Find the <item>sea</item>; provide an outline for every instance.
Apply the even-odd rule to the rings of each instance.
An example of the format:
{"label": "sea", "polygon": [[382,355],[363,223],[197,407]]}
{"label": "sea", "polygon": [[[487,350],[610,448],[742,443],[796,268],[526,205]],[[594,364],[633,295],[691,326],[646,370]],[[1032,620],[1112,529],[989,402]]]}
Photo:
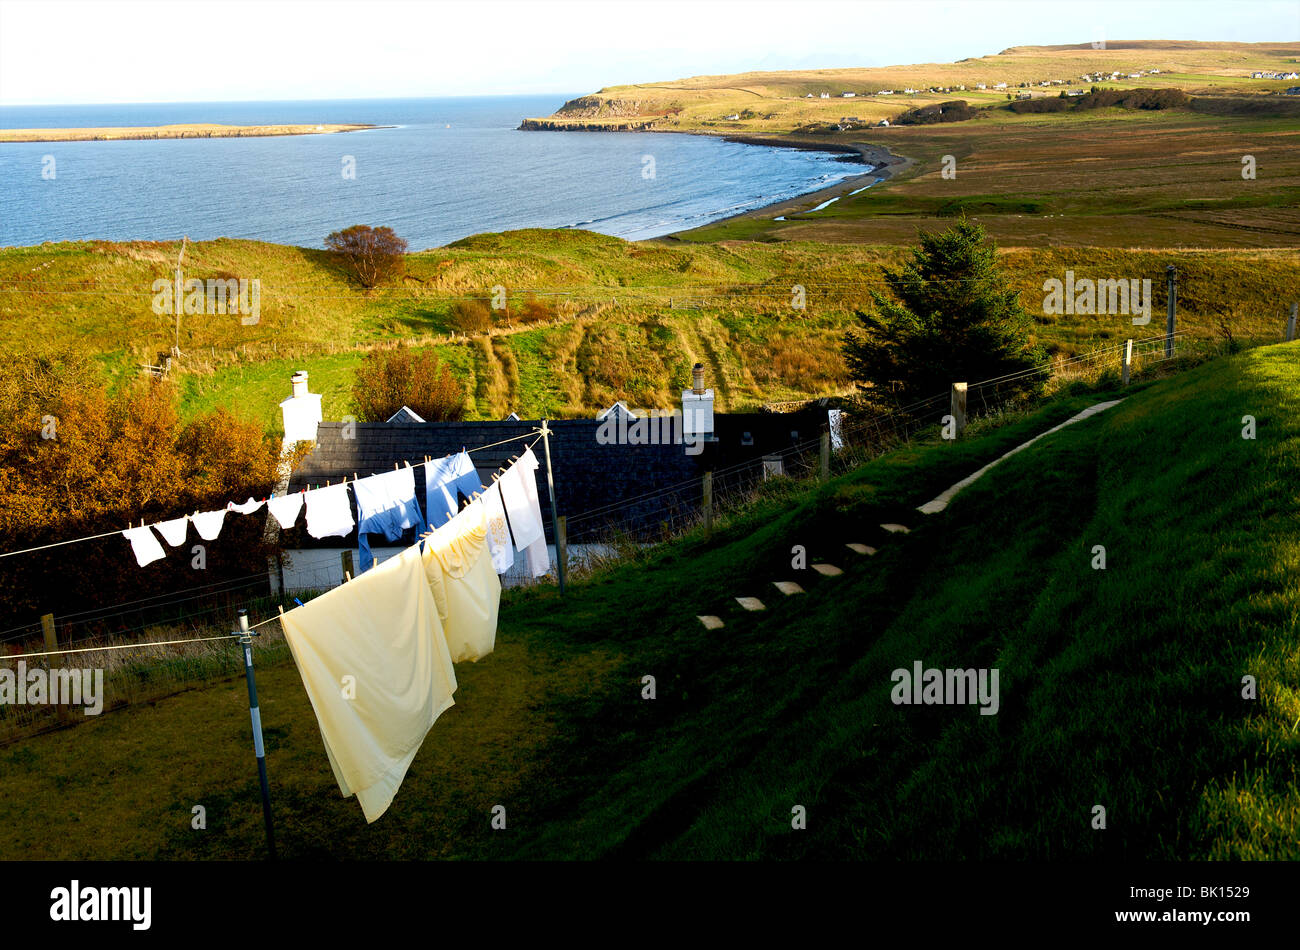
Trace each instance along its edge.
{"label": "sea", "polygon": [[319,248],[329,233],[356,224],[391,227],[416,250],[438,247],[473,234],[527,228],[581,228],[630,240],[661,236],[812,191],[870,170],[829,153],[733,143],[715,137],[667,133],[518,131],[522,118],[550,115],[572,95],[0,107],[2,128],[70,128],[205,123],[243,125],[364,123],[384,127],[349,133],[251,138],[0,144],[0,246],[26,246],[48,241],[240,238]]}

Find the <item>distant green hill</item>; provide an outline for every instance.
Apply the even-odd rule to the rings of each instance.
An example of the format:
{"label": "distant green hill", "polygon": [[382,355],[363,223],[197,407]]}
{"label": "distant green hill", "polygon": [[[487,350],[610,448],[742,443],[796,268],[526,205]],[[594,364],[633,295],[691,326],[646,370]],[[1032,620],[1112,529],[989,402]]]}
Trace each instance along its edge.
{"label": "distant green hill", "polygon": [[[632,243],[587,232],[534,230],[481,235],[410,256],[406,279],[369,295],[361,290],[322,251],[248,241],[193,242],[186,250],[185,277],[258,279],[262,283],[260,321],[245,327],[236,315],[182,315],[178,378],[187,412],[224,405],[278,432],[279,409],[293,370],[308,369],[313,390],[324,393],[326,418],[339,418],[350,410],[352,371],[368,349],[400,341],[436,348],[465,384],[472,418],[588,415],[620,399],[644,408],[675,406],[694,362],[703,362],[724,411],[752,409],[761,404],[844,392],[852,388],[837,347],[855,308],[869,306],[869,289],[882,289],[881,268],[901,261],[903,248],[797,242],[692,244]],[[1009,247],[1001,259],[1028,310],[1040,313],[1040,338],[1063,357],[1160,330],[1167,263],[1180,267],[1180,328],[1189,332],[1188,345],[1222,345],[1227,330],[1240,340],[1277,341],[1294,287],[1295,253],[1283,251],[1201,251]],[[56,342],[84,348],[117,380],[159,361],[174,341],[175,319],[151,310],[153,281],[171,278],[179,244],[91,242],[0,249],[0,313],[12,351],[25,353]],[[1152,278],[1155,296],[1153,324],[1135,328],[1127,316],[1042,316],[1043,280],[1063,277],[1069,268],[1082,278]],[[505,288],[508,309],[494,315],[488,333],[462,334],[452,310],[463,299],[488,300],[495,285]],[[792,308],[795,286],[804,288],[806,310]]]}
{"label": "distant green hill", "polygon": [[[994,468],[933,517],[915,510],[947,486],[1099,398],[1074,396],[997,427],[981,423],[959,444],[923,439],[818,486],[781,484],[707,538],[698,533],[572,587],[564,602],[551,586],[504,597],[496,654],[457,669],[461,692],[426,740],[388,815],[367,827],[354,802],[340,799],[295,668],[284,658],[258,673],[281,855],[326,858],[978,858],[1041,859],[1300,858],[1299,735],[1300,697],[1300,342],[1211,361],[1174,378],[1128,390],[1119,406],[1047,437]],[[242,682],[234,679],[0,749],[7,793],[0,801],[0,857],[259,857],[263,844]],[[936,667],[1000,669],[999,712],[982,717],[974,706],[894,706],[890,672],[917,662]],[[792,568],[792,546],[845,570],[837,577]],[[494,804],[507,804],[510,834],[491,832],[487,819]],[[190,807],[206,805],[210,831],[189,830]],[[760,596],[768,610],[742,612],[733,597]],[[798,580],[807,593],[783,598],[774,580]],[[706,632],[697,614],[719,614],[726,626]],[[850,552],[846,541],[879,547],[874,558]],[[793,807],[806,808],[806,830],[792,830]],[[1244,676],[1255,677],[1258,698],[1242,698]],[[656,699],[642,699],[644,676],[655,677]],[[1092,828],[1097,805],[1106,809],[1106,830]],[[907,536],[882,530],[889,521],[913,527]],[[1254,439],[1242,439],[1244,416],[1254,418]]]}

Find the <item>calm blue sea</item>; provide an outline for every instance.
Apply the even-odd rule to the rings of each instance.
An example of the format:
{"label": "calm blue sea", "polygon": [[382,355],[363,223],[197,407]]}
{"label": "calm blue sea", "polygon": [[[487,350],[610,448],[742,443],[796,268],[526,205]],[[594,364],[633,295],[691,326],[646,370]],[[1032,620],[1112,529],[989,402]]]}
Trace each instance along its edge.
{"label": "calm blue sea", "polygon": [[[806,192],[867,170],[823,153],[735,144],[707,137],[656,133],[517,132],[521,118],[551,114],[569,96],[549,96],[281,102],[0,107],[0,128],[134,126],[198,122],[244,125],[291,123],[367,123],[396,127],[345,134],[238,139],[0,144],[0,245],[29,245],[47,241],[99,239],[132,240],[212,239],[224,235],[320,248],[327,233],[357,223],[392,226],[416,250],[439,246],[471,234],[529,227],[577,227],[634,240],[658,236]],[[355,161],[355,179],[343,177],[345,156]],[[55,178],[41,177],[51,155]]]}

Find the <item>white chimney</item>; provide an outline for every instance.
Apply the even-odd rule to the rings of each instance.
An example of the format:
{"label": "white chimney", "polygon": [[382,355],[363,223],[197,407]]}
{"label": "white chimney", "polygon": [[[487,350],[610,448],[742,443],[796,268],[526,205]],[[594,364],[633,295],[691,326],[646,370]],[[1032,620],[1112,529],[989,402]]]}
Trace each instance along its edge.
{"label": "white chimney", "polygon": [[712,436],[714,429],[713,409],[714,399],[713,389],[704,389],[704,366],[698,362],[693,368],[692,375],[693,388],[682,391],[683,435],[688,439],[698,436]]}
{"label": "white chimney", "polygon": [[291,379],[293,395],[280,403],[282,414],[284,433],[284,446],[300,441],[316,442],[317,426],[322,420],[321,394],[311,394],[308,389],[308,374],[303,370],[294,373]]}

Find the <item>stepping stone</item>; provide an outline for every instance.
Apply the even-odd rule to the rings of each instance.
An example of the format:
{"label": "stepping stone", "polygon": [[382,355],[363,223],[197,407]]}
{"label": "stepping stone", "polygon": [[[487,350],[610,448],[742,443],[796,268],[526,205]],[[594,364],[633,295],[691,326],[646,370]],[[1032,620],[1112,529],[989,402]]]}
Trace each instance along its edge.
{"label": "stepping stone", "polygon": [[772,583],[778,590],[787,596],[804,593],[803,588],[797,583],[790,581],[777,581]]}
{"label": "stepping stone", "polygon": [[901,533],[905,534],[910,532],[910,529],[903,525],[894,523],[880,524],[881,528],[892,533]]}
{"label": "stepping stone", "polygon": [[715,630],[723,627],[724,623],[719,617],[712,615],[703,615],[696,617],[707,630]]}
{"label": "stepping stone", "polygon": [[846,547],[858,554],[867,555],[874,555],[878,552],[875,548],[864,544],[851,542],[846,544]]}
{"label": "stepping stone", "polygon": [[750,597],[736,597],[735,600],[739,603],[741,607],[748,611],[760,611],[765,610],[765,606],[758,598]]}
{"label": "stepping stone", "polygon": [[826,563],[819,563],[811,565],[814,570],[825,576],[837,576],[843,573],[841,569],[833,565]]}

